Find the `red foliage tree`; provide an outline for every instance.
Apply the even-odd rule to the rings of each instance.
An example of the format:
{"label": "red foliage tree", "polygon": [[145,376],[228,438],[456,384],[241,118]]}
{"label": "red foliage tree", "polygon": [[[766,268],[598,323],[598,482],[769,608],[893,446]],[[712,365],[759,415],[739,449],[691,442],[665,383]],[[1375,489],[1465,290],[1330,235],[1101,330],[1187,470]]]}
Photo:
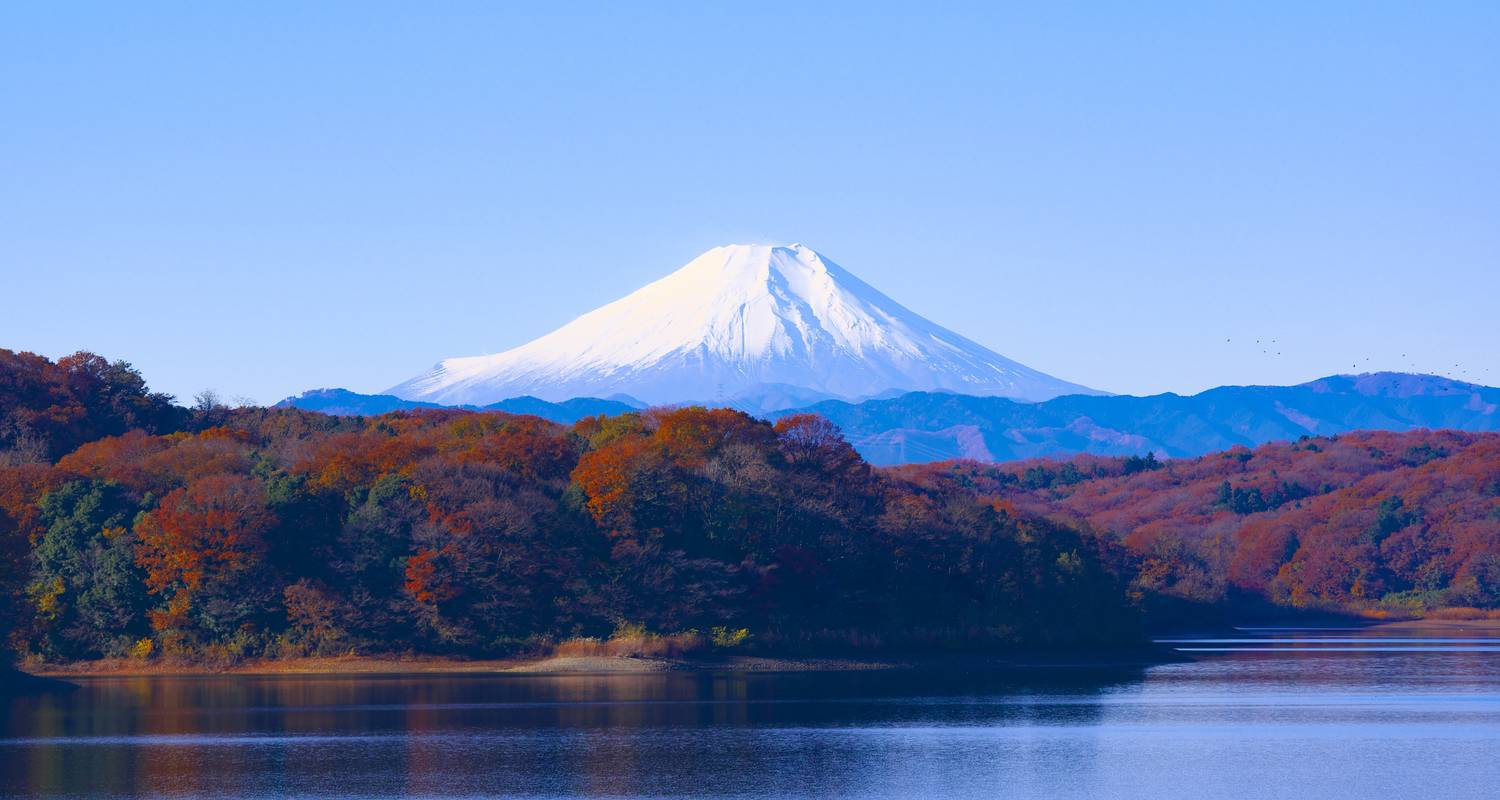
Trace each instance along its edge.
{"label": "red foliage tree", "polygon": [[267,507],[264,489],[258,481],[241,475],[222,474],[203,477],[166,495],[155,509],[141,517],[134,528],[139,540],[136,560],[146,572],[146,584],[150,592],[163,597],[166,606],[151,612],[152,624],[157,630],[182,629],[196,599],[217,586],[233,585],[236,579],[260,565],[266,551],[265,533],[276,521]]}

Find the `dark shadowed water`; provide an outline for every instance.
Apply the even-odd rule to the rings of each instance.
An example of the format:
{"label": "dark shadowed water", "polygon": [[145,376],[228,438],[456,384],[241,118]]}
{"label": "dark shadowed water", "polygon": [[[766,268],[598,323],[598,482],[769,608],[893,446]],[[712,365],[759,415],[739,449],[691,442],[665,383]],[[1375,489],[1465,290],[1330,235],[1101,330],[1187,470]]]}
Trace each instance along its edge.
{"label": "dark shadowed water", "polygon": [[561,676],[92,678],[75,692],[1,701],[0,786],[8,796],[85,797],[731,797],[1344,798],[1500,798],[1500,643],[1493,639],[1377,637],[1354,631],[1261,630],[1166,643],[1194,660],[1134,670],[1056,669],[1011,674],[899,673]]}

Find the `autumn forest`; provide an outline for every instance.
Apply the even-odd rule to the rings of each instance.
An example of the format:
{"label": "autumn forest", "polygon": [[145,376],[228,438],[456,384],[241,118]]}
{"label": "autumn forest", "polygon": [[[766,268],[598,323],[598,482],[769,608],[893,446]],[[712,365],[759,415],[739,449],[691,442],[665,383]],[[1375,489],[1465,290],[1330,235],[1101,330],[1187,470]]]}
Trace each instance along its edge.
{"label": "autumn forest", "polygon": [[1358,432],[1174,460],[1087,457],[995,464],[968,461],[874,469],[823,418],[801,414],[770,423],[733,410],[688,407],[588,418],[570,426],[504,413],[431,410],[346,418],[287,408],[227,407],[206,397],[189,409],[150,389],[131,366],[84,352],[57,360],[0,349],[0,622],[13,655],[50,662],[105,658],[178,659],[213,663],[307,655],[402,653],[487,657],[546,651],[565,642],[619,635],[678,637],[710,651],[985,650],[1130,644],[1154,626],[1247,614],[1318,612],[1380,617],[1485,614],[1500,607],[1500,435],[1444,431]]}

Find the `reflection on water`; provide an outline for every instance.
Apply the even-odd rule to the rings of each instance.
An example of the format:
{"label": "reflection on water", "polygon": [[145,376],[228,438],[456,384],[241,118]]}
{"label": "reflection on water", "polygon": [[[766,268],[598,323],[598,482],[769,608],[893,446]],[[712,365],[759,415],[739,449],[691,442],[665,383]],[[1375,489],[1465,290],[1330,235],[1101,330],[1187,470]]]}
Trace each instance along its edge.
{"label": "reflection on water", "polygon": [[1246,648],[1135,671],[1064,669],[1002,674],[937,673],[543,676],[321,676],[91,679],[77,692],[0,701],[0,791],[19,796],[450,797],[504,796],[965,797],[1490,797],[1500,778],[1500,671],[1492,641],[1448,636],[1362,637],[1359,632],[1277,630],[1164,642],[1170,648]]}

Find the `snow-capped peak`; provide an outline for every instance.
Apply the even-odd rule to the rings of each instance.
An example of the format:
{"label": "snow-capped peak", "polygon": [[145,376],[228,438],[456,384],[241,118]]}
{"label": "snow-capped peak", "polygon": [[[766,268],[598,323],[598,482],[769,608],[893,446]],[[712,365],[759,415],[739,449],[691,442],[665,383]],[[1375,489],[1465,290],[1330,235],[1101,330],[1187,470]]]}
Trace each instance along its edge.
{"label": "snow-capped peak", "polygon": [[485,404],[525,394],[555,401],[580,396],[630,395],[651,403],[721,401],[767,383],[798,387],[834,397],[855,399],[893,391],[934,390],[1039,400],[1063,394],[1094,392],[1022,366],[911,312],[808,247],[731,244],[708,251],[675,272],[527,344],[499,354],[446,359],[427,372],[388,391],[405,399],[455,404]]}

